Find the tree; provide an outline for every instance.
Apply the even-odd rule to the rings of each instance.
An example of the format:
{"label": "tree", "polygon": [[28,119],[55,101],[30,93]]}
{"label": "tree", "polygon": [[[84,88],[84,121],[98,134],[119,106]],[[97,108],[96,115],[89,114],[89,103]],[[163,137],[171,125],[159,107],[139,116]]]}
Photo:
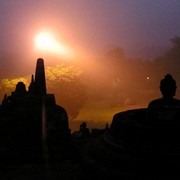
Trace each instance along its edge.
{"label": "tree", "polygon": [[111,59],[113,59],[117,61],[117,63],[121,60],[125,58],[124,52],[122,48],[116,47],[118,48],[111,49],[111,50],[107,52],[106,56]]}
{"label": "tree", "polygon": [[160,69],[162,69],[159,71],[163,71],[164,75],[165,74],[169,73],[175,75],[179,80],[180,76],[179,74],[180,58],[180,37],[176,36],[174,38],[170,40],[171,42],[171,48],[166,51],[162,56],[155,59],[155,65]]}
{"label": "tree", "polygon": [[66,67],[62,65],[58,65],[54,67],[48,67],[46,70],[46,78],[47,88],[48,92],[50,92],[54,93],[58,104],[61,104],[67,111],[69,115],[69,119],[71,120],[77,117],[79,113],[80,108],[83,106],[86,100],[86,87],[82,84],[81,80],[81,76],[82,72],[77,68],[72,66]]}
{"label": "tree", "polygon": [[14,92],[17,83],[20,82],[22,82],[27,85],[28,83],[28,82],[27,78],[21,77],[23,78],[18,78],[10,79],[6,78],[1,80],[0,83],[0,99],[2,99],[5,94],[10,95],[13,90]]}

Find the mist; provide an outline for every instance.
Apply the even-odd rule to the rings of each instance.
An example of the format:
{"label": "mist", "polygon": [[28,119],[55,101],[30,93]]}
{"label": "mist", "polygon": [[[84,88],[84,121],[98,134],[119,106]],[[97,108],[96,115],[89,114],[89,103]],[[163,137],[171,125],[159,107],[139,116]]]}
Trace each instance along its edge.
{"label": "mist", "polygon": [[[126,110],[147,107],[149,102],[154,99],[161,97],[159,86],[160,80],[164,78],[165,75],[169,73],[173,76],[177,83],[177,87],[180,85],[180,77],[178,72],[179,62],[179,37],[174,37],[171,41],[171,47],[155,58],[151,59],[129,58],[121,47],[117,47],[110,50],[100,56],[88,56],[70,60],[61,59],[55,56],[51,56],[49,55],[44,58],[45,62],[46,72],[47,89],[49,93],[54,93],[56,98],[56,103],[62,105],[67,110],[70,122],[70,126],[73,131],[78,130],[79,125],[82,121],[86,121],[89,127],[93,128],[97,127],[101,128],[105,127],[106,123],[111,123],[112,118],[115,113]],[[35,65],[28,65],[28,61],[21,64],[19,60],[16,66],[11,66],[11,70],[10,69],[9,63],[19,58],[15,56],[3,57],[8,59],[4,68],[2,68],[1,85],[1,100],[5,93],[11,93],[17,82],[19,77],[24,77],[26,80],[26,88],[28,88],[29,81]],[[179,88],[177,89],[176,97],[179,98],[180,94]],[[19,72],[15,70],[19,68]],[[11,71],[14,73],[8,73]]]}

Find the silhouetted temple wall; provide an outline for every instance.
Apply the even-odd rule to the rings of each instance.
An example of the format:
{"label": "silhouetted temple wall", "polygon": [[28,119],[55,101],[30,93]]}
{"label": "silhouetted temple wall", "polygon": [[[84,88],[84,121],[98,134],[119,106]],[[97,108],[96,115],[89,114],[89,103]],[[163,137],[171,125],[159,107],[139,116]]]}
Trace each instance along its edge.
{"label": "silhouetted temple wall", "polygon": [[[15,91],[9,96],[5,96],[1,106],[0,107],[0,132],[0,146],[9,149],[10,153],[14,158],[16,157],[22,160],[27,158],[33,160],[41,159],[43,153],[47,153],[51,151],[52,154],[55,149],[59,149],[59,154],[63,148],[63,152],[67,152],[68,143],[71,143],[67,112],[64,108],[56,104],[54,94],[47,94],[46,89],[46,83],[45,74],[44,63],[43,59],[38,59],[37,62],[35,80],[32,75],[32,80],[28,91],[25,90],[25,86],[23,82],[18,82]],[[44,149],[48,150],[47,152]]]}

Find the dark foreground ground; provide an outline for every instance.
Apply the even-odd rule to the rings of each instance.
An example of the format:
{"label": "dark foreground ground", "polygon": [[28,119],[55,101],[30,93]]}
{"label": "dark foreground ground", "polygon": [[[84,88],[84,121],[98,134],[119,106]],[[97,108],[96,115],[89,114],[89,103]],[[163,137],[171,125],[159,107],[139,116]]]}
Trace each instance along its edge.
{"label": "dark foreground ground", "polygon": [[[81,157],[80,159],[81,150],[84,146],[91,142],[95,140],[95,138],[88,138],[86,139],[77,139],[75,142],[75,146],[77,147],[77,151],[74,155],[73,153],[73,159],[70,155],[69,158],[66,153],[62,153],[61,150],[60,150],[56,160],[49,162],[48,157],[43,158],[43,161],[42,159],[38,162],[29,162],[23,161],[22,157],[19,163],[19,161],[18,157],[13,158],[16,160],[12,160],[12,158],[7,158],[6,159],[1,156],[0,167],[0,180],[75,180],[80,179],[80,175],[82,170],[81,165]],[[65,156],[62,154],[66,154]],[[7,153],[6,156],[7,157]]]}
{"label": "dark foreground ground", "polygon": [[70,161],[65,161],[54,165],[50,167],[50,166],[45,167],[45,165],[29,164],[18,165],[16,164],[8,164],[8,166],[1,167],[0,178],[2,180],[46,180],[55,180],[59,179],[64,180],[72,180],[77,179],[77,178],[79,171],[79,165],[75,165]]}
{"label": "dark foreground ground", "polygon": [[[170,173],[166,167],[167,159],[163,158],[163,163],[157,164],[158,160],[154,158],[153,168],[148,170],[147,172],[143,170],[143,166],[142,163],[146,158],[142,161],[142,155],[135,158],[130,156],[126,153],[120,150],[119,147],[111,142],[105,142],[110,140],[103,137],[98,138],[94,139],[79,140],[76,142],[78,146],[80,154],[82,159],[79,159],[79,162],[75,162],[71,159],[67,159],[56,161],[49,163],[47,161],[43,163],[20,163],[16,162],[12,163],[5,163],[0,165],[0,180],[83,180],[100,179],[107,180],[109,179],[134,180],[138,179],[143,180],[166,179],[170,179],[172,180],[176,179],[180,179],[180,176],[177,169],[179,165],[176,163],[177,168],[175,173]],[[170,167],[174,166],[173,164],[169,164]],[[138,176],[134,175],[138,172]],[[137,163],[141,161],[141,164]],[[148,157],[147,161],[150,159]],[[157,170],[158,174],[155,172]]]}
{"label": "dark foreground ground", "polygon": [[[37,150],[33,151],[38,154],[35,157],[32,151],[27,149],[26,154],[20,153],[20,151],[7,151],[7,149],[0,148],[0,180],[93,180],[98,179],[107,180],[111,179],[130,180],[141,180],[170,179],[168,180],[180,179],[180,123],[179,109],[174,112],[178,112],[178,116],[170,122],[168,118],[157,121],[145,121],[146,113],[146,109],[139,109],[126,112],[118,113],[114,117],[110,128],[98,134],[96,131],[96,136],[85,137],[81,138],[78,133],[74,135],[77,137],[73,139],[72,144],[67,145],[67,147],[63,146],[44,152],[40,160],[35,162],[40,157]],[[173,113],[170,110],[170,115]],[[31,153],[32,157],[29,156]]]}

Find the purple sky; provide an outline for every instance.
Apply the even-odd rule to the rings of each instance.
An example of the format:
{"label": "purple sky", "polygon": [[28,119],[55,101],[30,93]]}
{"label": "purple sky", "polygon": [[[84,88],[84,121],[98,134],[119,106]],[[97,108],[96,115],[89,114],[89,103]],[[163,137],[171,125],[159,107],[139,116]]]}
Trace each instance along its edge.
{"label": "purple sky", "polygon": [[[89,74],[92,84],[98,85],[97,89],[104,90],[104,106],[101,107],[102,103],[99,99],[93,104],[89,103],[82,112],[88,112],[88,117],[83,114],[78,119],[91,119],[92,115],[94,120],[106,117],[115,111],[119,111],[119,104],[115,99],[118,98],[125,97],[124,105],[134,103],[134,99],[130,100],[133,92],[138,97],[137,89],[132,88],[133,86],[124,80],[125,84],[123,84],[122,89],[125,87],[125,89],[121,96],[111,96],[111,90],[106,98],[106,88],[101,88],[108,86],[106,79],[109,75],[103,72],[99,73],[101,65],[97,60],[96,56],[104,54],[112,48],[119,47],[123,48],[127,56],[135,58],[136,57],[150,58],[154,57],[170,46],[170,41],[175,35],[180,36],[180,0],[0,0],[0,78],[22,77],[34,73],[36,59],[39,58],[34,51],[34,38],[42,29],[47,29],[53,32],[61,39],[72,48],[79,50],[78,52],[87,54],[87,58],[83,59],[84,67],[90,66]],[[138,99],[146,102],[145,96],[150,97],[145,93],[151,93],[151,89],[147,92],[143,89],[139,89],[142,94]],[[112,102],[114,102],[118,104],[118,109],[110,109]],[[52,58],[46,59],[45,65],[52,61]],[[98,76],[96,84],[93,80]],[[89,54],[96,58],[89,58]],[[131,91],[126,93],[126,89]],[[110,102],[107,97],[111,97]],[[146,73],[149,77],[149,72]],[[116,98],[111,102],[114,97]],[[94,112],[94,107],[96,111]]]}
{"label": "purple sky", "polygon": [[37,31],[42,28],[48,28],[54,30],[60,34],[67,42],[76,44],[90,52],[95,53],[107,51],[109,49],[117,46],[122,47],[129,56],[135,55],[139,56],[143,55],[148,56],[150,49],[154,51],[165,48],[169,45],[169,39],[173,38],[176,35],[180,35],[180,0],[52,0],[33,0],[29,1],[21,0],[0,0],[0,49],[1,57],[3,53],[14,53],[19,54],[24,53],[29,54],[33,41],[33,37]]}

